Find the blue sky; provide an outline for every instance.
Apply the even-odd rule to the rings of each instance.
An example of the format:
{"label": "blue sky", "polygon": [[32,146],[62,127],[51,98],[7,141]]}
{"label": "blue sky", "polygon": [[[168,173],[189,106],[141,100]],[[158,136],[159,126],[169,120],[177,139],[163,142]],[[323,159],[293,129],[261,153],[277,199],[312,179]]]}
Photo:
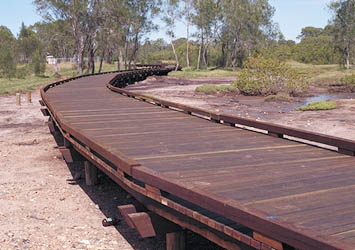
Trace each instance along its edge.
{"label": "blue sky", "polygon": [[[276,11],[274,18],[275,22],[279,23],[281,31],[287,39],[295,40],[300,33],[301,29],[306,26],[324,27],[328,22],[331,16],[331,14],[327,8],[327,6],[331,0],[269,0],[271,5],[275,7]],[[23,21],[27,26],[41,20],[41,17],[36,12],[35,8],[32,4],[32,0],[8,0],[5,5],[4,2],[0,8],[0,25],[4,25],[10,28],[16,36],[19,32],[19,27]],[[166,38],[165,32],[162,27],[160,30],[149,35],[149,39]],[[178,22],[176,35],[179,37],[185,36],[185,29],[184,24]]]}

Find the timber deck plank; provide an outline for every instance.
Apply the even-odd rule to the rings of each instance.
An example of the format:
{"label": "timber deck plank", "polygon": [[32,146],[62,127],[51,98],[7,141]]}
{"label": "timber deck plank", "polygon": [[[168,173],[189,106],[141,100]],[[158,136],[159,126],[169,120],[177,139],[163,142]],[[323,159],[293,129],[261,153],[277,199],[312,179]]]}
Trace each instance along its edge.
{"label": "timber deck plank", "polygon": [[[120,152],[141,164],[145,168],[155,172],[160,176],[192,190],[196,189],[211,197],[218,197],[238,203],[250,211],[260,211],[285,223],[301,233],[306,229],[314,233],[310,238],[320,235],[324,238],[337,240],[351,244],[355,243],[355,202],[353,198],[355,193],[355,158],[317,147],[241,129],[211,122],[173,110],[160,107],[111,92],[105,85],[116,74],[108,74],[78,79],[50,89],[46,92],[48,102],[54,107],[62,122],[110,151]],[[202,207],[204,204],[195,204]],[[137,168],[138,174],[141,168]]]}

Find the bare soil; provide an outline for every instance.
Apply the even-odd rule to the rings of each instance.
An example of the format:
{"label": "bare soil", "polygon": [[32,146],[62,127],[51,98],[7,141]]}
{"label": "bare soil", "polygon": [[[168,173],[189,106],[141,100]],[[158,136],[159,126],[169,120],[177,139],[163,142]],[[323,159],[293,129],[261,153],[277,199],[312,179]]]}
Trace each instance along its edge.
{"label": "bare soil", "polygon": [[[311,87],[306,97],[298,97],[293,99],[292,102],[266,102],[264,97],[246,96],[234,94],[218,94],[208,95],[201,93],[195,92],[196,87],[205,84],[223,84],[230,83],[235,79],[231,77],[184,79],[166,76],[161,77],[151,77],[144,81],[127,87],[127,89],[144,94],[157,97],[165,100],[172,101],[212,111],[254,119],[288,126],[345,138],[355,140],[355,135],[354,131],[355,123],[355,93],[328,93],[328,89],[316,87]],[[311,101],[325,100],[330,99],[335,100],[337,104],[337,108],[333,110],[321,111],[295,111],[297,107]]]}
{"label": "bare soil", "polygon": [[[103,218],[112,217],[121,219],[117,209],[119,205],[131,204],[136,202],[131,196],[105,175],[99,175],[99,184],[93,187],[85,186],[83,167],[77,164],[67,165],[63,159],[51,134],[46,123],[48,118],[43,116],[40,110],[38,90],[32,93],[33,103],[28,104],[22,99],[22,106],[15,106],[15,96],[6,96],[0,97],[0,249],[78,249],[159,250],[165,249],[165,238],[161,236],[154,238],[141,239],[136,231],[128,227],[123,220],[116,226],[102,227]],[[220,249],[218,246],[195,234],[187,232],[187,249],[204,249],[209,250]]]}

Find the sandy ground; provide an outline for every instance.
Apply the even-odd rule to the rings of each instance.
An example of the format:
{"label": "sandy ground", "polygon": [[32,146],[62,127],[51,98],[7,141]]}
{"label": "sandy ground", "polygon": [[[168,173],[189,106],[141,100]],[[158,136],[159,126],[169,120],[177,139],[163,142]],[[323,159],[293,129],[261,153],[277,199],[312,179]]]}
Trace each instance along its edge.
{"label": "sandy ground", "polygon": [[48,118],[41,116],[38,92],[33,94],[33,104],[24,104],[20,107],[15,106],[15,96],[0,97],[0,239],[0,249],[120,249],[124,250],[135,249],[164,249],[164,241],[160,239],[149,239],[139,240],[138,234],[133,230],[129,229],[126,224],[122,222],[116,227],[103,227],[101,223],[105,217],[118,217],[117,205],[133,203],[131,197],[117,185],[104,176],[100,177],[100,184],[94,187],[86,187],[83,178],[76,182],[70,181],[75,176],[84,176],[81,167],[73,165],[69,166],[64,162],[48,129],[46,122]]}
{"label": "sandy ground", "polygon": [[[201,78],[193,80],[183,79],[169,77],[151,77],[140,83],[128,87],[127,89],[171,101],[177,102],[207,110],[259,120],[265,121],[269,122],[326,134],[355,140],[355,135],[354,131],[355,123],[355,93],[338,93],[334,94],[328,93],[326,89],[312,88],[310,90],[311,97],[303,97],[295,98],[292,103],[270,102],[265,102],[265,97],[251,97],[233,94],[223,95],[208,95],[195,92],[196,87],[205,84],[224,84],[229,83],[234,79],[230,77],[208,78]],[[304,104],[309,101],[316,101],[330,98],[337,102],[337,108],[333,110],[323,111],[310,111],[304,112],[295,110],[296,107]]]}
{"label": "sandy ground", "polygon": [[[113,217],[121,219],[116,206],[135,203],[133,198],[105,175],[99,175],[99,185],[92,187],[86,186],[83,178],[84,174],[82,166],[73,164],[67,165],[63,159],[51,134],[46,123],[48,119],[40,113],[39,94],[37,90],[32,95],[33,103],[27,104],[23,98],[21,107],[15,105],[15,96],[0,97],[0,249],[78,249],[159,250],[165,249],[165,238],[161,236],[155,238],[141,239],[135,230],[131,229],[122,220],[116,227],[102,227],[102,220],[107,217]],[[187,232],[187,250],[216,250],[220,248],[207,240],[191,232]],[[80,178],[73,182],[73,178]]]}

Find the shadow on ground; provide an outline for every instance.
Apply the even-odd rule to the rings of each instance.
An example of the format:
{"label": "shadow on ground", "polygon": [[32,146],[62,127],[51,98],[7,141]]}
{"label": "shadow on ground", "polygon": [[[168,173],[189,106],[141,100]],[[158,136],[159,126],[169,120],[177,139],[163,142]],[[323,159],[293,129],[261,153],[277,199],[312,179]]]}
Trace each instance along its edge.
{"label": "shadow on ground", "polygon": [[[75,181],[67,180],[69,185],[79,185],[82,190],[87,194],[94,204],[96,204],[103,214],[103,219],[107,217],[116,218],[120,220],[119,224],[115,226],[116,230],[125,238],[134,249],[139,250],[161,250],[165,249],[165,236],[157,236],[157,237],[141,239],[138,233],[133,229],[129,228],[127,224],[124,222],[119,213],[117,207],[121,205],[134,204],[138,204],[138,202],[128,193],[106,175],[99,171],[98,177],[98,184],[94,186],[87,186],[85,183],[85,174],[84,167],[78,162],[67,164],[67,165]],[[222,248],[202,237],[188,230],[187,229],[186,240],[186,250],[222,250]]]}

